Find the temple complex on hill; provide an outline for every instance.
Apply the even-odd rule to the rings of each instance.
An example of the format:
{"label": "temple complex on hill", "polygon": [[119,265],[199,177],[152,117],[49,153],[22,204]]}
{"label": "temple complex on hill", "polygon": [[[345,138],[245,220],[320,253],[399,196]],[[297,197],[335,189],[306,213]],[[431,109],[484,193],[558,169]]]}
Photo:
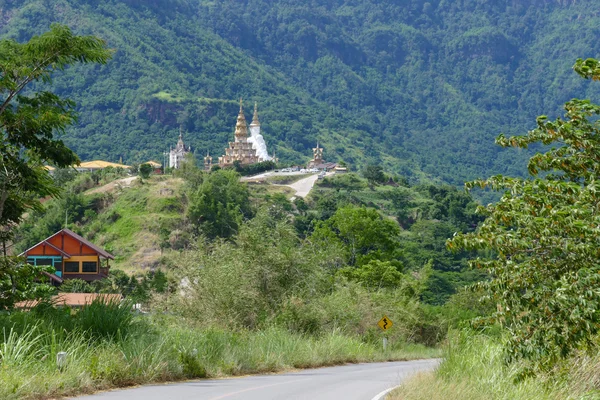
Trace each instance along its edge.
{"label": "temple complex on hill", "polygon": [[[255,104],[253,120],[250,126],[251,137],[249,131],[244,114],[242,101],[240,98],[240,108],[236,124],[234,136],[234,141],[229,143],[224,155],[218,158],[218,164],[221,168],[232,167],[237,160],[243,166],[257,163],[271,159],[266,152],[266,147],[260,133],[260,124],[258,117],[257,104]],[[204,160],[204,165],[206,170],[210,170],[212,166],[212,162],[213,158],[208,153]],[[258,137],[263,143],[255,143]],[[262,151],[266,154],[257,154]]]}
{"label": "temple complex on hill", "polygon": [[[248,141],[248,128],[243,110],[242,100],[240,100],[240,108],[235,129],[234,142],[229,142],[229,146],[225,150],[225,154],[218,159],[220,168],[233,166],[234,161],[240,161],[241,165],[246,165],[258,163],[259,159],[254,148],[252,143]],[[257,113],[255,113],[253,123],[254,125],[254,120],[259,126]]]}
{"label": "temple complex on hill", "polygon": [[182,134],[182,130],[180,127],[180,132],[179,139],[177,145],[174,149],[170,149],[169,156],[169,167],[176,169],[180,168],[182,163],[185,159],[186,155],[191,152],[191,147],[184,144]]}

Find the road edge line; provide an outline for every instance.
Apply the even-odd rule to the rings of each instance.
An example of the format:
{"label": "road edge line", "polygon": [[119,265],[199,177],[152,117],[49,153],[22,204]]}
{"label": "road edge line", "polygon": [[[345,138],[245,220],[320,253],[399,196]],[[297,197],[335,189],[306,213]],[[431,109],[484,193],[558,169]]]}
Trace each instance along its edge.
{"label": "road edge line", "polygon": [[401,386],[402,385],[398,385],[391,388],[385,390],[376,395],[372,400],[382,400],[386,398],[384,397],[392,391]]}

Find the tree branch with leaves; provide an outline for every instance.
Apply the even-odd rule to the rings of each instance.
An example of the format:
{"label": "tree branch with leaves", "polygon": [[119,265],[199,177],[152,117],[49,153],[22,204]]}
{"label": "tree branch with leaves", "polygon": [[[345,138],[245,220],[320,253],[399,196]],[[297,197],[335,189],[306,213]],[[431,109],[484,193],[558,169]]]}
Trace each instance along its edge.
{"label": "tree branch with leaves", "polygon": [[[523,359],[529,362],[526,373],[549,369],[577,349],[595,347],[593,338],[600,330],[600,181],[600,126],[598,122],[600,107],[587,100],[574,99],[565,104],[565,117],[550,121],[545,115],[537,118],[537,128],[525,135],[507,138],[500,134],[496,142],[503,147],[525,148],[537,142],[550,147],[546,152],[535,154],[528,163],[530,178],[511,178],[502,176],[466,183],[467,190],[477,187],[505,191],[500,201],[478,209],[487,217],[476,232],[456,235],[448,244],[450,249],[486,250],[479,254],[495,254],[490,258],[480,257],[471,261],[471,266],[489,271],[491,278],[480,284],[497,304],[497,311],[490,321],[503,325],[508,333],[506,347],[507,361]],[[574,69],[585,78],[600,79],[598,60],[577,60]]]}
{"label": "tree branch with leaves", "polygon": [[[80,159],[57,136],[76,121],[75,103],[68,99],[64,99],[49,91],[38,91],[30,90],[33,83],[51,84],[53,73],[76,63],[106,63],[112,54],[103,40],[93,36],[76,36],[67,26],[53,24],[48,32],[31,38],[26,44],[7,39],[0,41],[0,226],[2,230],[1,238],[5,250],[13,226],[18,223],[27,210],[42,208],[38,198],[58,195],[59,191],[45,167],[47,163],[62,168],[78,164]],[[10,306],[19,296],[15,295],[16,288],[21,288],[19,293],[31,295],[35,293],[25,282],[31,282],[33,269],[24,267],[23,262],[9,258],[4,251],[0,276],[0,306]],[[11,281],[12,295],[5,293],[3,283]]]}

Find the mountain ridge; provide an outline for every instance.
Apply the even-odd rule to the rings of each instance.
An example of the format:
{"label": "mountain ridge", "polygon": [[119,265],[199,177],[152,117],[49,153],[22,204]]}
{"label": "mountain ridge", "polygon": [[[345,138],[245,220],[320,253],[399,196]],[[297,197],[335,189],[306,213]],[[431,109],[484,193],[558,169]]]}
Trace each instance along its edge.
{"label": "mountain ridge", "polygon": [[64,138],[84,159],[99,158],[139,162],[158,157],[175,142],[181,124],[186,140],[202,156],[207,151],[218,156],[232,136],[239,97],[258,103],[266,141],[284,162],[303,162],[318,139],[324,145],[327,159],[345,161],[356,168],[375,162],[415,180],[437,180],[459,185],[465,180],[497,173],[516,175],[525,173],[526,153],[500,149],[492,143],[497,133],[521,134],[535,126],[535,116],[546,113],[552,118],[559,115],[561,104],[573,97],[593,97],[599,94],[569,70],[577,57],[597,56],[600,18],[591,11],[592,1],[470,1],[336,1],[314,0],[305,2],[249,0],[212,2],[191,0],[111,1],[101,2],[65,0],[0,1],[0,35],[22,41],[45,30],[51,22],[64,22],[78,33],[99,35],[116,50],[114,59],[104,67],[74,67],[57,76],[53,87],[59,94],[71,97],[79,104],[80,122]]}

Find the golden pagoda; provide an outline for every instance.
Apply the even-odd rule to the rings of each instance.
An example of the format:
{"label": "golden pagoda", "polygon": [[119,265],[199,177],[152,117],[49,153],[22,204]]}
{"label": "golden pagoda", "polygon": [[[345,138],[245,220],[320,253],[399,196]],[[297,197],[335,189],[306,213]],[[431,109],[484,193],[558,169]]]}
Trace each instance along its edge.
{"label": "golden pagoda", "polygon": [[228,146],[225,150],[225,154],[218,158],[219,166],[222,167],[231,167],[235,161],[239,161],[241,165],[248,165],[260,162],[252,143],[248,141],[248,128],[244,114],[243,109],[242,99],[240,99],[240,110],[237,119],[234,142],[229,142]]}

